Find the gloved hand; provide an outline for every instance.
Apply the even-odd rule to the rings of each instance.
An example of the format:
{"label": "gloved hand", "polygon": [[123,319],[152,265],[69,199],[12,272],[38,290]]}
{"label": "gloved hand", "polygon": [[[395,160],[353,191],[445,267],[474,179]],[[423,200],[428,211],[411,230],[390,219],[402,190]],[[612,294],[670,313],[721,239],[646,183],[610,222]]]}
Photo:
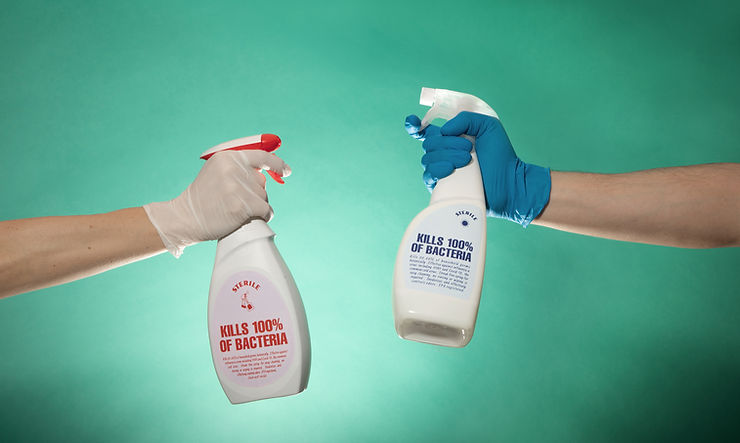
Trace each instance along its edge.
{"label": "gloved hand", "polygon": [[244,151],[226,151],[215,154],[206,162],[195,179],[181,195],[170,201],[152,203],[144,206],[146,212],[168,250],[177,258],[181,255],[185,247],[206,240],[217,240],[231,233],[246,223],[249,219],[258,218],[268,221],[272,218],[273,211],[267,201],[265,186],[266,178],[260,171],[264,169],[274,171],[283,176],[290,175],[291,170],[281,159],[273,154],[258,150],[246,150]]}
{"label": "gloved hand", "polygon": [[423,140],[423,147],[426,153],[422,158],[422,163],[425,167],[424,182],[430,190],[435,186],[438,180],[451,174],[454,170],[469,163],[472,144],[467,140],[458,136],[466,134],[476,138],[476,150],[483,180],[488,216],[511,220],[525,227],[540,214],[549,201],[551,182],[549,169],[525,163],[518,158],[499,120],[490,116],[469,112],[462,112],[441,127],[430,125],[421,131],[421,120],[416,115],[411,115],[406,118],[405,125],[407,131],[412,137]]}

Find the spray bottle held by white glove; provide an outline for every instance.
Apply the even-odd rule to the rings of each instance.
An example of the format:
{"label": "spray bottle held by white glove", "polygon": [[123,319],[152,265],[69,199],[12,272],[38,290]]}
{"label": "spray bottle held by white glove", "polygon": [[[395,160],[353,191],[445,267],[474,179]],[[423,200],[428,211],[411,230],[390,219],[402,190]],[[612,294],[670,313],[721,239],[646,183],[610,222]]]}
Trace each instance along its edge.
{"label": "spray bottle held by white glove", "polygon": [[[310,370],[310,340],[305,312],[296,283],[274,244],[274,233],[264,221],[271,218],[273,209],[266,203],[265,178],[259,171],[265,169],[276,181],[283,183],[281,176],[289,175],[290,169],[270,152],[280,147],[280,139],[275,135],[263,134],[226,142],[207,151],[200,157],[208,161],[192,186],[177,199],[147,210],[155,226],[166,226],[159,232],[169,249],[168,241],[175,246],[170,251],[177,255],[178,246],[206,239],[219,238],[209,294],[208,311],[209,338],[214,366],[223,390],[233,404],[296,394],[306,389]],[[230,175],[234,177],[227,189],[229,198],[219,198],[218,194]],[[177,217],[194,215],[196,223],[181,221]],[[160,215],[156,223],[151,214]]]}
{"label": "spray bottle held by white glove", "polygon": [[[310,339],[304,307],[294,279],[274,244],[274,233],[262,219],[255,219],[219,241],[209,294],[208,325],[213,362],[220,382],[231,403],[241,403],[263,399],[297,394],[306,388],[310,370]],[[275,135],[264,134],[232,141],[217,146],[203,154],[202,159],[224,150],[276,150],[280,145],[280,139]],[[279,175],[272,170],[271,176],[277,181],[283,183]]]}
{"label": "spray bottle held by white glove", "polygon": [[[485,262],[486,236],[486,202],[479,165],[473,149],[471,162],[438,182],[433,190],[429,206],[417,215],[407,228],[398,251],[393,281],[393,306],[396,330],[401,338],[443,346],[462,347],[469,343],[474,330],[480,300]],[[422,129],[436,118],[450,119],[462,111],[470,111],[497,117],[496,113],[485,102],[471,95],[440,89],[422,88],[420,103],[431,108],[422,120]]]}

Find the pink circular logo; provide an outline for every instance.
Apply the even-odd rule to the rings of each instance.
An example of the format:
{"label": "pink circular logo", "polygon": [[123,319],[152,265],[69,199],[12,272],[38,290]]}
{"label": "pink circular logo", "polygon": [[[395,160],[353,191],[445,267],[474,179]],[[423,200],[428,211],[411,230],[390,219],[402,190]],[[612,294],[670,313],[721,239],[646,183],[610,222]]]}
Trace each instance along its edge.
{"label": "pink circular logo", "polygon": [[286,305],[276,288],[267,277],[255,271],[242,271],[231,276],[217,293],[209,324],[211,344],[214,351],[214,363],[220,367],[220,372],[242,386],[258,387],[271,383],[280,378],[292,362],[294,332]]}

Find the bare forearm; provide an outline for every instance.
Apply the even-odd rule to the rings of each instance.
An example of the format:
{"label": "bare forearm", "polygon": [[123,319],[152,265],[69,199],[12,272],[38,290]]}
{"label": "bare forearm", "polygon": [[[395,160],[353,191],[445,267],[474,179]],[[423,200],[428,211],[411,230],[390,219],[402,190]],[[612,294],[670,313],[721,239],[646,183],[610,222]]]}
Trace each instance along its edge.
{"label": "bare forearm", "polygon": [[0,298],[71,281],[92,275],[161,253],[165,249],[159,236],[141,207],[124,209],[104,214],[75,216],[47,217],[0,222]]}
{"label": "bare forearm", "polygon": [[570,232],[627,241],[693,248],[740,246],[740,164],[721,163],[649,170],[620,174],[596,174],[553,171],[550,201],[542,214],[532,223]]}

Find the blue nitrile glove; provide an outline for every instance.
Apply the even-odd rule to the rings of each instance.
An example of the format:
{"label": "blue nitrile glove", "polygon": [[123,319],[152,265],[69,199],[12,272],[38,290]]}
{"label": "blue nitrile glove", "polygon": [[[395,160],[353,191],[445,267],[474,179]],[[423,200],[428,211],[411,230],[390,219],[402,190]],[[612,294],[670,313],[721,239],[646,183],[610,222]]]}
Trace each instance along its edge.
{"label": "blue nitrile glove", "polygon": [[421,121],[417,116],[412,115],[406,118],[405,127],[410,136],[421,141],[425,154],[422,158],[422,164],[424,168],[423,180],[430,192],[435,186],[438,180],[451,174],[457,168],[467,165],[472,158],[470,152],[472,148],[472,143],[464,138],[455,136],[441,136],[440,127],[433,125],[428,125],[424,130],[420,130]]}
{"label": "blue nitrile glove", "polygon": [[423,140],[423,147],[426,153],[422,158],[422,163],[425,167],[424,182],[430,190],[435,186],[438,180],[451,174],[454,169],[466,165],[470,160],[471,143],[459,135],[466,134],[476,138],[476,150],[483,180],[488,216],[507,219],[520,224],[525,227],[540,214],[549,201],[551,182],[550,169],[525,163],[518,158],[499,120],[493,117],[470,112],[462,112],[439,128],[431,125],[420,132],[421,119],[414,115],[407,116],[405,123],[406,130],[412,137]]}

